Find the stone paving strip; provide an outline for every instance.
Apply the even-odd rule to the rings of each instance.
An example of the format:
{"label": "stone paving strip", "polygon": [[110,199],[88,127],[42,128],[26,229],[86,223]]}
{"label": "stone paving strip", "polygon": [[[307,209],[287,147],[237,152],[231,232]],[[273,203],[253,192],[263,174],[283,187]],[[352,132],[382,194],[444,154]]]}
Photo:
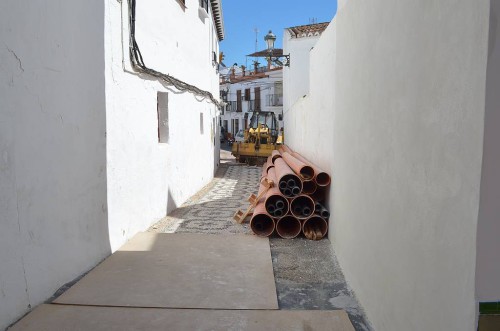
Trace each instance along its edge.
{"label": "stone paving strip", "polygon": [[[270,243],[273,267],[280,309],[303,310],[328,310],[343,309],[347,312],[354,327],[357,331],[371,330],[364,313],[353,293],[347,285],[329,240],[312,241],[304,238],[298,238],[291,240],[276,238],[271,238]],[[151,227],[148,231],[162,233],[197,233],[220,234],[244,234],[253,235],[247,223],[239,225],[232,218],[237,209],[246,209],[248,205],[247,199],[250,194],[257,192],[261,169],[257,167],[227,164],[221,164],[214,180],[180,207]]]}

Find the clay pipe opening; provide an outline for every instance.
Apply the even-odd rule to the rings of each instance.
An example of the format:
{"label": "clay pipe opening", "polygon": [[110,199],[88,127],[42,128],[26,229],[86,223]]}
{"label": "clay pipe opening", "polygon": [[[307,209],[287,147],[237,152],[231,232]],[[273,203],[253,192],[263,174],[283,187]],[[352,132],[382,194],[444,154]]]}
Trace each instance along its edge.
{"label": "clay pipe opening", "polygon": [[255,207],[254,211],[254,215],[252,217],[250,221],[250,227],[253,232],[258,236],[263,237],[267,237],[271,235],[274,231],[275,227],[275,223],[271,216],[265,212],[265,207],[263,202]]}
{"label": "clay pipe opening", "polygon": [[289,239],[297,237],[300,234],[301,230],[301,225],[300,221],[296,218],[292,216],[288,215],[281,218],[277,221],[276,230],[279,236],[286,239]]}
{"label": "clay pipe opening", "polygon": [[[285,194],[284,190],[289,187],[287,186],[288,180],[293,179],[297,187],[298,185],[302,191],[302,182],[300,178],[294,172],[282,158],[275,159],[275,170],[276,176],[278,180],[281,193]],[[286,183],[286,188],[284,187]],[[291,194],[286,194],[289,196]],[[285,184],[281,184],[284,182]]]}
{"label": "clay pipe opening", "polygon": [[326,234],[328,230],[328,224],[325,219],[324,219],[319,216],[313,216],[303,222],[302,231],[307,239],[314,240],[319,240],[323,238]]}
{"label": "clay pipe opening", "polygon": [[287,199],[280,194],[279,193],[277,194],[273,194],[267,197],[265,201],[265,206],[268,213],[275,217],[280,217],[288,213],[289,207],[289,205]]}
{"label": "clay pipe opening", "polygon": [[[300,195],[292,200],[291,204],[291,208],[293,216],[298,217],[296,218],[304,219],[308,217],[314,213],[315,207],[315,203],[312,198],[306,195]],[[300,212],[298,212],[299,210],[299,206],[300,208]]]}
{"label": "clay pipe opening", "polygon": [[317,187],[316,183],[313,180],[303,181],[303,193],[306,194],[312,194],[316,191]]}

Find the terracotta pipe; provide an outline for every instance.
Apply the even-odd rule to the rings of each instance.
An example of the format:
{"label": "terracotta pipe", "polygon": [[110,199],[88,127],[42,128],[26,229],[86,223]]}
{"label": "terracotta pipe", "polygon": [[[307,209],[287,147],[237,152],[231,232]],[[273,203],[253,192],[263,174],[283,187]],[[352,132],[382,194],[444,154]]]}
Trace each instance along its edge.
{"label": "terracotta pipe", "polygon": [[282,156],[278,150],[273,150],[271,156],[272,163],[274,164],[275,160],[278,158],[282,158]]}
{"label": "terracotta pipe", "polygon": [[269,169],[274,168],[274,164],[269,160],[264,164],[264,166],[266,170],[266,175],[269,171]]}
{"label": "terracotta pipe", "polygon": [[320,202],[316,202],[315,205],[315,214],[316,214],[326,219],[327,219],[330,217],[330,213],[326,207],[322,204]]}
{"label": "terracotta pipe", "polygon": [[277,210],[278,209],[285,209],[285,206],[288,205],[288,200],[284,199],[287,201],[285,202],[281,200],[278,200],[275,205],[276,205]]}
{"label": "terracotta pipe", "polygon": [[316,191],[313,194],[309,194],[309,195],[314,201],[323,202],[325,201],[326,195],[326,188],[324,187],[318,187]]}
{"label": "terracotta pipe", "polygon": [[312,194],[316,191],[317,187],[317,185],[315,181],[313,180],[306,180],[308,181],[303,181],[303,191],[301,191],[305,194]]}
{"label": "terracotta pipe", "polygon": [[306,164],[313,168],[314,172],[314,180],[317,184],[319,186],[323,186],[321,187],[328,186],[331,182],[331,177],[324,171],[312,163],[310,162],[297,152],[293,152],[292,155],[293,156],[301,161]]}
{"label": "terracotta pipe", "polygon": [[261,174],[260,179],[261,180],[265,177],[267,177],[267,166],[266,168],[267,163],[268,162],[264,163],[264,165],[263,165]]}
{"label": "terracotta pipe", "polygon": [[267,214],[264,202],[261,202],[255,207],[254,212],[250,221],[250,227],[253,232],[258,236],[263,237],[267,237],[271,235],[274,231],[275,227],[275,223],[272,217],[268,214]]}
{"label": "terracotta pipe", "polygon": [[282,148],[283,152],[287,152],[291,154],[294,152],[286,145],[282,145]]}
{"label": "terracotta pipe", "polygon": [[279,236],[286,239],[291,239],[296,237],[300,234],[301,230],[301,222],[296,218],[290,215],[286,215],[278,220],[276,226],[276,231]]}
{"label": "terracotta pipe", "polygon": [[[265,198],[265,203],[266,209],[271,215],[270,208],[272,206],[274,206],[274,213],[276,213],[276,209],[282,209],[281,215],[273,215],[276,217],[280,217],[288,213],[289,209],[289,203],[285,196],[284,197],[280,190],[276,185],[268,191]],[[277,181],[275,168],[270,168],[268,175],[269,179],[275,182]],[[277,207],[279,203],[280,208]]]}
{"label": "terracotta pipe", "polygon": [[302,225],[302,231],[307,239],[314,240],[319,240],[323,238],[327,234],[328,228],[328,224],[326,220],[319,216],[314,215],[304,221]]}
{"label": "terracotta pipe", "polygon": [[287,197],[294,197],[291,191],[286,185],[289,179],[293,179],[302,191],[302,182],[301,180],[286,163],[282,158],[275,159],[275,169],[276,177],[279,183],[280,192]]}
{"label": "terracotta pipe", "polygon": [[297,186],[297,184],[295,180],[293,179],[289,179],[287,182],[287,187],[291,189],[296,186]]}
{"label": "terracotta pipe", "polygon": [[285,151],[282,155],[282,157],[293,171],[298,175],[300,175],[302,179],[307,180],[313,179],[315,174],[313,168],[305,163],[296,158],[289,153]]}
{"label": "terracotta pipe", "polygon": [[[315,207],[315,203],[312,198],[306,195],[300,195],[296,197],[291,201],[290,208],[294,217],[301,219],[305,219],[312,215],[314,213]],[[305,211],[306,207],[308,211],[306,213]]]}

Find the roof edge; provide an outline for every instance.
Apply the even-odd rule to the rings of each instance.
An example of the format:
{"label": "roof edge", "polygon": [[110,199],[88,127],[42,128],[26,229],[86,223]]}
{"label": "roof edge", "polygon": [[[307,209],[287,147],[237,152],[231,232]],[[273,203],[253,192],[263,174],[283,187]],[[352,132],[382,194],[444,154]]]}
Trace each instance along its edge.
{"label": "roof edge", "polygon": [[216,27],[219,41],[223,40],[225,36],[224,25],[223,13],[222,8],[222,0],[210,0],[213,16],[214,23]]}

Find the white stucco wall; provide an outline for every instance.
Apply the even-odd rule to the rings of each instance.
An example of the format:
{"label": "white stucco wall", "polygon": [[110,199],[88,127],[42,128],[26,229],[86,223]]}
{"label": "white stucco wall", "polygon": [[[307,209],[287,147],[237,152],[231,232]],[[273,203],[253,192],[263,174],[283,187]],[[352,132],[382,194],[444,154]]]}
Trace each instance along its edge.
{"label": "white stucco wall", "polygon": [[107,220],[104,71],[104,4],[100,1],[31,1],[5,0],[0,3],[0,331],[49,297],[61,286],[88,270],[110,253]]}
{"label": "white stucco wall", "polygon": [[308,37],[292,38],[289,32],[285,29],[283,36],[283,54],[290,54],[290,67],[284,67],[283,77],[287,82],[286,89],[284,92],[287,96],[283,106],[284,110],[288,109],[298,100],[308,94],[310,90],[309,65],[310,52],[320,37],[321,36],[312,36]]}
{"label": "white stucco wall", "polygon": [[471,330],[475,328],[475,284],[476,240],[482,155],[489,1],[467,2],[458,3],[454,1],[424,2],[385,0],[374,2],[352,0],[341,4],[337,16],[311,52],[310,94],[293,105],[285,114],[286,140],[292,147],[333,173],[333,179],[329,202],[332,213],[330,237],[348,281],[355,291],[376,330]]}
{"label": "white stucco wall", "polygon": [[[124,22],[120,1],[90,1],[77,3],[69,1],[7,1],[0,3],[0,266],[0,330],[4,328],[34,307],[47,299],[60,287],[90,269],[137,232],[145,229],[188,198],[210,180],[218,163],[216,106],[207,101],[162,85],[154,78],[130,72],[128,56],[128,25],[126,0],[122,0]],[[218,96],[218,75],[212,62],[213,52],[218,53],[218,42],[212,18],[202,19],[198,13],[199,1],[188,0],[185,11],[176,1],[166,2],[158,0],[137,3],[137,36],[147,65],[193,84]],[[157,94],[160,90],[169,94],[169,116],[170,138],[167,144],[158,144]],[[203,114],[203,128],[200,130],[200,114]]]}
{"label": "white stucco wall", "polygon": [[498,255],[500,251],[500,206],[499,202],[500,192],[500,154],[498,145],[500,141],[500,96],[498,92],[500,83],[500,0],[492,0],[490,6],[490,16],[489,45],[487,74],[484,147],[481,184],[480,204],[477,239],[477,268],[476,279],[478,300],[483,302],[494,301],[500,301],[500,259]]}
{"label": "white stucco wall", "polygon": [[[212,179],[218,161],[214,144],[216,129],[212,127],[216,113],[215,105],[189,93],[182,93],[160,83],[156,78],[132,73],[128,56],[127,1],[120,3],[114,0],[106,2],[106,78],[108,190],[108,210],[111,247],[115,250],[138,231],[144,230],[183,202]],[[219,85],[217,70],[212,64],[212,51],[219,52],[212,18],[201,19],[198,12],[199,0],[187,0],[185,10],[175,1],[156,1],[137,2],[136,32],[138,43],[147,66],[209,91],[218,99]],[[167,144],[158,144],[157,95],[159,91],[168,93],[170,138]],[[200,113],[203,113],[203,134],[200,133]],[[122,9],[123,5],[124,35],[121,31]]]}

